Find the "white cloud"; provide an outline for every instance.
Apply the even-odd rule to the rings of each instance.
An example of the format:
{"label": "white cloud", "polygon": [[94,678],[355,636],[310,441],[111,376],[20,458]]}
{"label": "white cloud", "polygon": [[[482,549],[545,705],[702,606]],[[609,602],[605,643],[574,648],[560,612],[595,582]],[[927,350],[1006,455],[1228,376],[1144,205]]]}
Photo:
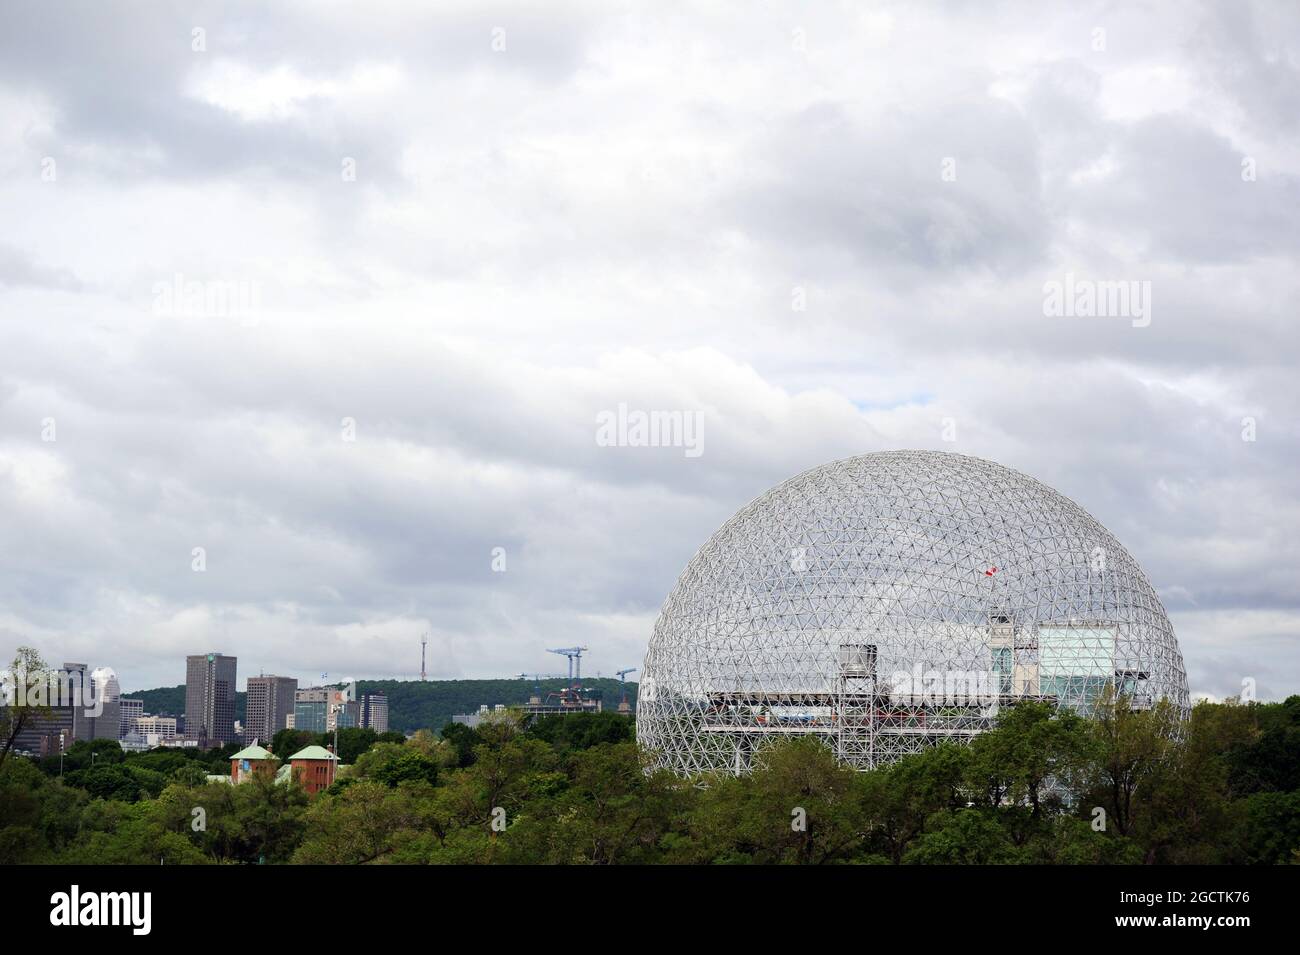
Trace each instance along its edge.
{"label": "white cloud", "polygon": [[[418,9],[388,4],[366,17],[315,4],[14,14],[0,38],[0,205],[20,224],[0,254],[0,606],[6,640],[117,668],[127,689],[180,681],[183,654],[216,646],[241,657],[241,671],[410,676],[426,629],[434,673],[467,677],[551,670],[546,645],[589,643],[591,672],[636,665],[659,602],[697,546],[742,504],[782,478],[830,459],[888,447],[941,447],[998,459],[1055,485],[1115,530],[1165,595],[1184,641],[1194,691],[1224,693],[1224,673],[1253,672],[1273,696],[1300,691],[1294,628],[1299,432],[1293,377],[1300,127],[1294,120],[1296,14],[1269,7],[1063,5],[1027,14],[1021,5],[783,9],[562,6],[546,13],[506,3]],[[1066,275],[1151,281],[1156,309],[1150,327],[1044,317],[1042,284]],[[706,452],[597,446],[594,415],[619,405],[701,413]],[[257,284],[263,304],[258,322],[155,313],[152,288],[174,278]],[[189,49],[191,20],[207,26],[208,52]],[[209,549],[206,573],[190,571],[191,547]],[[491,548],[506,548],[509,571],[491,571]],[[1257,182],[1240,178],[1244,154],[1258,160]],[[1258,419],[1256,442],[1240,440],[1245,415]],[[356,418],[357,442],[340,440],[342,418]],[[58,442],[40,440],[45,417],[58,420]],[[339,175],[342,158],[356,158],[356,182]]]}
{"label": "white cloud", "polygon": [[267,69],[258,69],[246,63],[216,56],[211,63],[193,69],[185,84],[185,95],[235,114],[241,119],[252,122],[281,121],[301,115],[306,105],[312,102],[324,109],[356,108],[360,104],[382,107],[382,97],[396,88],[400,81],[400,71],[391,64],[357,64],[345,76],[320,78],[307,77],[286,63]]}

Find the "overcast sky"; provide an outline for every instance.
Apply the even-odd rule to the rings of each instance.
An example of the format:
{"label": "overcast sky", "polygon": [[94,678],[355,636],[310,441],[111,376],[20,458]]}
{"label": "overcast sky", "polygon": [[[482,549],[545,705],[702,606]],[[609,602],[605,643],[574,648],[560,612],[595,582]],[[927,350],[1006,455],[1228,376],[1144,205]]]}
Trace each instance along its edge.
{"label": "overcast sky", "polygon": [[[1110,528],[1148,572],[1175,624],[1194,693],[1233,694],[1251,677],[1266,700],[1300,692],[1300,332],[1300,7],[1290,3],[1030,3],[546,4],[338,5],[314,2],[263,4],[6,3],[0,49],[0,644],[117,669],[126,690],[183,682],[185,654],[217,649],[239,656],[239,673],[414,678],[427,631],[431,677],[483,677],[565,669],[545,648],[586,644],[585,673],[639,666],[658,608],[694,550],[739,507],[781,479],[831,459],[893,447],[951,450],[998,460],[1058,488]],[[703,450],[599,445],[596,416],[619,407],[699,413]],[[1075,280],[1150,283],[1149,318],[1045,315],[1045,286]]]}

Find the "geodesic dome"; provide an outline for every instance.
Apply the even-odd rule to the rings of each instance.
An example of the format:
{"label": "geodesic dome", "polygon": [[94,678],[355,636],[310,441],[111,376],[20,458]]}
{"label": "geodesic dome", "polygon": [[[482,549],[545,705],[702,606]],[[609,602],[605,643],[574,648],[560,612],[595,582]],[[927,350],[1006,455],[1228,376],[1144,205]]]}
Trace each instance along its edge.
{"label": "geodesic dome", "polygon": [[655,764],[687,775],[713,770],[744,772],[761,746],[792,735],[819,735],[845,762],[866,770],[944,739],[966,740],[993,726],[1002,707],[1036,699],[1085,713],[1107,694],[1125,695],[1134,707],[1148,707],[1164,697],[1185,712],[1189,701],[1184,666],[1171,625],[1151,585],[1131,556],[1108,531],[1075,503],[1030,477],[988,461],[949,452],[901,451],[868,454],[814,468],[779,485],[744,507],[710,538],[689,563],[662,609],[647,650],[638,692],[637,736]]}

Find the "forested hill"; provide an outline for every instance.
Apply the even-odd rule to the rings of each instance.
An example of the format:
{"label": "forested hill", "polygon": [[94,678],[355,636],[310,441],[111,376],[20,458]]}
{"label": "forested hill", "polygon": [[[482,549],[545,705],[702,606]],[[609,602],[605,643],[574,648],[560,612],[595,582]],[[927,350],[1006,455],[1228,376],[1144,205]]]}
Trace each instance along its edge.
{"label": "forested hill", "polygon": [[[440,729],[455,714],[476,712],[480,705],[513,705],[525,703],[534,692],[535,681],[516,679],[404,681],[392,680],[358,680],[358,692],[385,692],[389,698],[389,729],[403,732],[423,728]],[[180,715],[184,713],[185,689],[182,685],[125,693],[128,698],[143,699],[145,713]],[[620,682],[611,678],[583,679],[584,686],[602,693],[607,711],[616,708],[622,693]],[[559,691],[568,682],[562,678],[541,681],[542,696]],[[245,712],[245,693],[236,694],[236,718],[243,721]],[[627,682],[628,701],[635,705],[637,684]]]}
{"label": "forested hill", "polygon": [[[440,729],[455,714],[476,712],[481,705],[513,705],[526,703],[535,691],[535,681],[515,679],[402,681],[390,680],[374,681],[358,680],[358,692],[363,693],[380,691],[387,694],[389,703],[389,729],[403,732],[423,728]],[[606,710],[615,710],[621,698],[620,682],[611,678],[584,679],[583,687],[602,692]],[[541,681],[543,698],[562,689],[568,681],[562,678]],[[629,702],[635,705],[637,685],[628,681],[627,688]]]}

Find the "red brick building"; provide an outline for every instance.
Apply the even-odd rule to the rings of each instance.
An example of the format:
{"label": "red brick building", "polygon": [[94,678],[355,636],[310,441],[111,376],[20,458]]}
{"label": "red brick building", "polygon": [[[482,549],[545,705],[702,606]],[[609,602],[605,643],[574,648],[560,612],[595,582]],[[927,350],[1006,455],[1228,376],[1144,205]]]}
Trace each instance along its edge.
{"label": "red brick building", "polygon": [[231,783],[238,784],[250,780],[255,773],[262,774],[268,776],[274,776],[278,762],[270,751],[254,744],[234,754],[231,758]]}
{"label": "red brick building", "polygon": [[313,745],[300,750],[289,757],[292,777],[310,793],[314,794],[330,786],[334,781],[339,757],[321,746]]}

